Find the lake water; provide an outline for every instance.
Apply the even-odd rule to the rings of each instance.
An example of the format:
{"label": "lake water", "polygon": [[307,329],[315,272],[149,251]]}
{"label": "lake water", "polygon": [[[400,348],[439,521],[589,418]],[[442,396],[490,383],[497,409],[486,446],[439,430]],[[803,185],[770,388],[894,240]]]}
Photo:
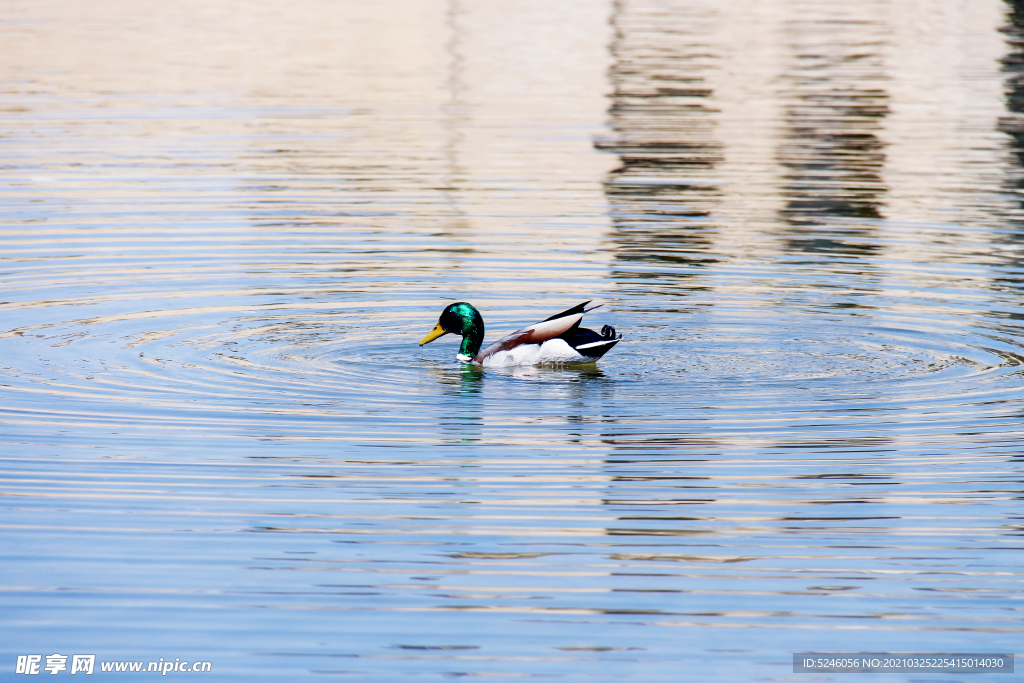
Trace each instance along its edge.
{"label": "lake water", "polygon": [[[0,558],[4,681],[23,654],[90,654],[109,660],[210,660],[213,680],[433,681],[465,676],[557,680],[960,681],[964,674],[792,674],[794,651],[1015,652],[1024,635],[1024,8],[992,0],[789,0],[241,1],[9,0],[0,19]],[[476,370],[456,363],[453,337],[417,347],[447,302],[469,300],[483,311],[489,339],[590,298],[605,302],[586,322],[614,325],[625,339],[596,366]]]}

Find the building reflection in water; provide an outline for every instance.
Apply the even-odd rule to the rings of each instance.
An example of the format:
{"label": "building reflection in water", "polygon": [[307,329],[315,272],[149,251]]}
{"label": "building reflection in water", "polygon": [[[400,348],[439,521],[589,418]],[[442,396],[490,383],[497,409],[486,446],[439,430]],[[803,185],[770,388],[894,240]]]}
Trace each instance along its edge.
{"label": "building reflection in water", "polygon": [[886,191],[883,179],[885,146],[880,137],[889,99],[883,85],[886,79],[882,53],[886,27],[871,17],[877,15],[870,2],[853,7],[843,4],[816,5],[811,11],[790,16],[783,30],[789,63],[782,78],[783,122],[784,137],[777,154],[783,170],[783,220],[794,229],[795,236],[788,240],[788,250],[799,252],[836,252],[854,255],[877,251],[878,241],[857,240],[857,236],[870,237],[871,222],[855,221],[845,226],[843,240],[814,228],[831,219],[882,219],[882,202]]}
{"label": "building reflection in water", "polygon": [[[708,174],[722,159],[721,145],[714,139],[715,115],[707,74],[716,68],[716,58],[708,41],[708,24],[716,20],[712,10],[700,3],[656,3],[622,0],[614,4],[612,53],[613,63],[609,74],[613,90],[609,110],[609,137],[598,141],[597,147],[616,154],[621,165],[609,175],[606,187],[617,245],[615,279],[621,283],[631,278],[679,280],[678,264],[698,264],[716,260],[706,255],[713,224],[708,220],[721,194]],[[670,266],[661,270],[657,264],[666,262]]]}
{"label": "building reflection in water", "polygon": [[[645,0],[621,0],[614,5],[609,133],[597,146],[616,155],[621,165],[609,175],[606,189],[615,230],[619,284],[632,279],[693,282],[680,267],[713,264],[747,250],[837,251],[854,254],[875,249],[874,239],[857,239],[858,231],[871,229],[868,221],[883,218],[885,146],[882,131],[889,108],[885,56],[887,27],[880,4],[793,3],[764,7],[756,3],[656,3]],[[835,218],[853,220],[840,239],[815,227]],[[764,240],[768,234],[793,235],[783,244]],[[739,248],[722,254],[722,241]]]}
{"label": "building reflection in water", "polygon": [[[1024,0],[1007,0],[1007,21],[1003,29],[1009,49],[1001,63],[1005,74],[1005,102],[1007,113],[1000,121],[999,129],[1009,136],[1009,146],[1012,157],[1015,163],[1007,178],[1009,194],[1019,197],[1011,217],[1018,226],[1024,224],[1024,199],[1019,199],[1024,191]],[[1014,236],[1018,240],[1024,237],[1018,229]]]}

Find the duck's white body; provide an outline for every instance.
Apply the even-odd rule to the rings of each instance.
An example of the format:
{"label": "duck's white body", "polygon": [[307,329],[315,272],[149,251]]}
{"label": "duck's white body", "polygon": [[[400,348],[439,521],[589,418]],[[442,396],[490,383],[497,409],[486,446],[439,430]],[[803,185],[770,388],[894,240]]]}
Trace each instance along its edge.
{"label": "duck's white body", "polygon": [[573,348],[561,338],[555,338],[539,344],[527,344],[518,346],[508,350],[499,351],[483,359],[480,364],[484,367],[505,367],[525,365],[577,363],[591,360]]}

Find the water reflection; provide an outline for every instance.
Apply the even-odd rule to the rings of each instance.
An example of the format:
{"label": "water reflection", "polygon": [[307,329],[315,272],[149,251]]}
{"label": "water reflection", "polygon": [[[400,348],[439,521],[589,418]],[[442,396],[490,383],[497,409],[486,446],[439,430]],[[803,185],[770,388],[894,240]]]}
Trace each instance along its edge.
{"label": "water reflection", "polygon": [[483,385],[484,373],[482,369],[472,365],[463,363],[453,363],[451,367],[446,368],[437,366],[433,364],[425,364],[424,371],[435,378],[442,386],[451,388],[446,394],[452,396],[466,396],[479,393]]}
{"label": "water reflection", "polygon": [[[785,138],[779,149],[785,204],[780,211],[785,221],[801,229],[788,240],[788,249],[811,252],[831,251],[863,256],[879,249],[868,227],[854,228],[851,238],[839,240],[827,235],[818,235],[813,228],[829,218],[881,219],[885,188],[882,175],[885,156],[880,134],[888,111],[888,96],[883,87],[887,77],[881,51],[885,38],[885,26],[872,18],[875,5],[864,3],[857,5],[831,5],[789,22],[784,34],[792,59],[783,76]],[[867,226],[860,220],[852,225]]]}
{"label": "water reflection", "polygon": [[615,154],[620,164],[608,177],[606,192],[615,229],[616,258],[621,267],[614,274],[622,282],[635,277],[680,282],[690,279],[679,271],[679,266],[714,263],[717,259],[709,253],[714,227],[709,220],[721,194],[716,184],[707,174],[722,160],[722,146],[715,138],[716,111],[707,73],[717,68],[716,48],[707,41],[708,25],[715,20],[713,8],[699,3],[650,3],[643,0],[615,1],[612,22],[615,31],[610,50],[614,60],[608,75],[613,87],[609,109],[609,135],[596,143],[598,148]]}
{"label": "water reflection", "polygon": [[[1016,168],[1009,175],[1010,191],[1017,194],[1024,192],[1024,3],[1019,0],[1007,0],[1008,11],[1006,24],[1002,27],[1010,50],[1002,60],[1002,66],[1005,73],[1005,92],[1007,115],[1000,120],[1000,130],[1010,137],[1010,151],[1016,163]],[[1021,224],[1020,208],[1023,204],[1018,204],[1018,215],[1013,216],[1017,225]]]}

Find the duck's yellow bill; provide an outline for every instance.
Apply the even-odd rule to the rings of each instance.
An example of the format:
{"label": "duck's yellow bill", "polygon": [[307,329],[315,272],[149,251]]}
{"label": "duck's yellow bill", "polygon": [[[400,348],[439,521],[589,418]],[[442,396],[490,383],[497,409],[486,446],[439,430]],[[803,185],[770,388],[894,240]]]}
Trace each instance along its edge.
{"label": "duck's yellow bill", "polygon": [[419,343],[420,346],[424,345],[443,335],[447,333],[441,326],[439,322],[435,326]]}

